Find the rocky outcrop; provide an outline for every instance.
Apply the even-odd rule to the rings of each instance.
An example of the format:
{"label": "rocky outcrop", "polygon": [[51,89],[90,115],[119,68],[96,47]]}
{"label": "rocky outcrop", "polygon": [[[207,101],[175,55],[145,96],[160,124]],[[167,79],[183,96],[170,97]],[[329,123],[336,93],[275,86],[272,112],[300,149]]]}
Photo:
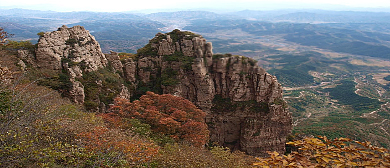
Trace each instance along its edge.
{"label": "rocky outcrop", "polygon": [[255,156],[265,156],[267,151],[273,151],[284,152],[286,139],[292,128],[290,114],[287,110],[282,95],[282,88],[275,77],[269,74],[263,69],[257,66],[255,61],[244,56],[218,55],[213,56],[212,44],[199,35],[176,30],[170,33],[164,34],[159,33],[152,39],[148,45],[141,49],[138,58],[126,60],[124,71],[129,81],[133,82],[136,89],[132,92],[134,96],[142,90],[150,90],[161,93],[166,93],[183,97],[191,101],[208,114],[206,120],[209,127],[211,141],[235,150],[241,150]]}
{"label": "rocky outcrop", "polygon": [[[105,56],[102,52],[99,44],[91,34],[81,26],[75,26],[70,28],[63,26],[56,31],[44,33],[40,38],[37,45],[34,56],[31,56],[31,52],[23,50],[18,53],[19,57],[24,60],[27,60],[30,64],[43,69],[54,70],[60,70],[65,73],[70,77],[71,86],[68,93],[66,94],[72,101],[80,104],[84,103],[85,96],[83,84],[75,79],[82,77],[84,72],[92,72],[104,67],[107,65],[107,60]],[[114,64],[116,63],[113,59]]]}
{"label": "rocky outcrop", "polygon": [[18,50],[18,54],[17,55],[19,59],[30,65],[34,67],[36,67],[36,64],[35,57],[34,53],[29,50]]}
{"label": "rocky outcrop", "polygon": [[[265,156],[267,151],[273,151],[284,152],[286,139],[292,128],[290,114],[287,110],[282,95],[282,88],[275,77],[269,74],[263,69],[257,66],[256,61],[243,56],[221,55],[213,55],[211,43],[206,41],[202,36],[187,32],[176,30],[166,34],[159,33],[144,47],[138,50],[137,54],[130,57],[120,57],[115,51],[105,55],[101,53],[99,45],[94,38],[81,25],[70,28],[63,26],[56,31],[44,34],[39,41],[35,59],[35,66],[55,70],[65,70],[69,76],[72,86],[69,91],[69,96],[74,102],[81,103],[85,102],[86,106],[96,107],[100,111],[104,113],[107,103],[100,102],[104,95],[113,97],[115,95],[124,98],[136,98],[142,95],[147,91],[151,91],[162,94],[171,94],[186,98],[207,113],[206,121],[211,132],[210,138],[213,143],[229,147],[234,150],[241,150],[255,156]],[[112,74],[90,74],[84,79],[86,72],[92,72],[102,67],[109,68]],[[125,80],[125,85],[118,85],[116,89],[112,86],[106,86],[121,80]],[[21,57],[26,57],[27,53],[20,52]],[[84,93],[87,88],[93,93]],[[104,75],[104,79],[94,79]],[[83,87],[83,80],[88,86]],[[85,101],[88,96],[89,100]]]}
{"label": "rocky outcrop", "polygon": [[38,66],[42,68],[48,69],[52,69],[57,70],[62,69],[62,62],[67,61],[71,61],[77,63],[84,62],[85,64],[86,71],[94,71],[101,67],[104,67],[107,63],[105,56],[101,51],[100,45],[90,33],[84,27],[80,26],[75,26],[71,28],[67,28],[66,26],[62,26],[56,31],[46,33],[39,39],[38,43],[38,47],[36,50],[36,61]]}
{"label": "rocky outcrop", "polygon": [[121,61],[120,60],[120,56],[119,58],[118,53],[112,51],[111,50],[109,54],[105,54],[106,57],[108,61],[111,65],[114,70],[119,72],[123,73],[123,66]]}
{"label": "rocky outcrop", "polygon": [[221,145],[244,151],[251,155],[264,156],[266,151],[274,151],[283,152],[287,136],[291,130],[291,115],[286,109],[285,103],[282,97],[282,88],[275,77],[265,72],[265,70],[255,65],[254,60],[241,56],[232,56],[213,60],[212,71],[212,77],[215,89],[214,99],[211,110],[207,118],[211,135],[211,140],[217,142]]}

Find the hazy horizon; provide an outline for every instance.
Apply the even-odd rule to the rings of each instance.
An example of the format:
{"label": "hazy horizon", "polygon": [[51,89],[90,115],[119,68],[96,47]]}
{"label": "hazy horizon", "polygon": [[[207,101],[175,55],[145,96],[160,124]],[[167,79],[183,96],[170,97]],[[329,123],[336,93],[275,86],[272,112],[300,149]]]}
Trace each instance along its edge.
{"label": "hazy horizon", "polygon": [[231,0],[227,0],[223,1],[219,0],[188,0],[184,2],[177,0],[166,0],[165,3],[161,3],[161,1],[147,0],[136,2],[122,2],[117,0],[113,0],[109,3],[95,2],[90,0],[84,1],[69,0],[68,3],[54,1],[38,0],[34,1],[18,0],[10,1],[0,0],[0,9],[11,9],[15,8],[35,10],[63,12],[81,11],[102,12],[140,12],[147,13],[168,11],[191,10],[203,10],[221,12],[227,12],[245,10],[271,10],[294,9],[306,9],[339,10],[382,12],[390,12],[390,1],[381,0],[361,1],[344,0],[344,1],[331,0],[325,1],[297,0],[277,0],[273,2],[268,2],[261,0],[243,0],[239,1]]}

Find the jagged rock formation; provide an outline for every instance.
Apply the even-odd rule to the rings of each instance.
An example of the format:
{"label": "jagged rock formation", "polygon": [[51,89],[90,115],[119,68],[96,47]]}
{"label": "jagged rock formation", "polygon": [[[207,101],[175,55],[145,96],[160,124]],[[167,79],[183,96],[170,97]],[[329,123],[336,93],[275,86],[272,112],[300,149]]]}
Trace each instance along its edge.
{"label": "jagged rock formation", "polygon": [[106,66],[107,64],[107,60],[105,56],[102,52],[99,44],[91,34],[81,26],[76,26],[69,28],[64,25],[56,31],[43,33],[39,40],[34,54],[27,50],[22,50],[18,51],[18,57],[33,66],[49,70],[56,70],[63,71],[69,78],[71,85],[66,95],[74,102],[81,104],[84,103],[85,95],[84,87],[81,82],[76,80],[77,77],[82,77],[84,72],[88,72],[95,71]]}
{"label": "jagged rock formation", "polygon": [[114,70],[119,72],[123,73],[123,65],[121,61],[120,60],[118,53],[111,51],[110,50],[110,54],[106,54],[106,57],[109,63],[110,63]]}
{"label": "jagged rock formation", "polygon": [[[36,52],[36,67],[65,70],[69,74],[72,86],[69,92],[71,98],[74,102],[83,103],[87,96],[91,97],[91,93],[86,93],[87,86],[83,86],[82,82],[86,73],[94,71],[109,66],[116,75],[120,74],[126,85],[119,85],[116,92],[111,88],[105,89],[113,92],[100,95],[116,95],[125,98],[136,98],[148,91],[153,91],[160,94],[167,93],[183,97],[191,101],[208,114],[206,120],[211,132],[210,138],[213,142],[257,156],[264,156],[266,151],[274,151],[283,152],[287,136],[291,130],[291,114],[287,111],[282,95],[282,88],[275,78],[256,65],[256,61],[242,56],[222,55],[213,55],[211,43],[206,41],[202,36],[177,30],[166,34],[159,33],[143,48],[139,49],[136,57],[121,59],[115,51],[105,55],[101,53],[99,45],[91,35],[81,25],[70,28],[62,27],[57,31],[46,33],[40,38]],[[102,92],[106,81],[118,81],[117,77],[112,80],[109,75],[106,80],[89,81],[89,87],[93,86],[92,91]],[[100,101],[101,96],[90,99],[89,103],[100,107],[100,111],[108,106]]]}
{"label": "jagged rock formation", "polygon": [[90,33],[84,27],[80,26],[75,26],[71,28],[67,28],[66,26],[62,26],[56,31],[46,33],[39,39],[38,43],[38,47],[36,50],[36,57],[37,65],[42,68],[51,69],[62,69],[62,63],[64,59],[68,59],[74,62],[85,62],[85,66],[87,71],[94,71],[101,67],[104,67],[107,63],[105,56],[101,51],[100,45]]}
{"label": "jagged rock formation", "polygon": [[138,92],[145,88],[156,92],[173,94],[190,100],[208,114],[206,119],[211,133],[211,141],[235,149],[244,151],[251,155],[264,156],[266,151],[274,151],[283,152],[285,148],[286,136],[291,132],[291,115],[286,109],[282,96],[282,88],[275,77],[265,72],[265,70],[257,66],[254,60],[242,56],[220,55],[213,56],[211,43],[207,43],[205,39],[200,36],[187,32],[181,32],[176,30],[170,33],[164,34],[159,33],[152,39],[148,45],[139,50],[137,59],[126,60],[127,62],[124,66],[125,72],[131,76],[128,80],[133,83],[137,89],[133,92],[133,96],[137,96]]}

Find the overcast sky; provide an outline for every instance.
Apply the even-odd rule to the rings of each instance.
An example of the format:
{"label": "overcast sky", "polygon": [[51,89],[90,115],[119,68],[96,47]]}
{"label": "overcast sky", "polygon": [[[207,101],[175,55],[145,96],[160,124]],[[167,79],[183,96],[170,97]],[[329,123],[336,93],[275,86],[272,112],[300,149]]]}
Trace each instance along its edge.
{"label": "overcast sky", "polygon": [[292,8],[305,8],[328,9],[332,9],[339,10],[348,9],[352,7],[365,8],[390,8],[390,0],[126,0],[109,0],[105,1],[95,0],[68,0],[64,1],[58,0],[0,0],[0,8],[18,8],[42,10],[65,11],[95,11],[112,12],[133,11],[149,9],[199,9],[203,8],[216,9],[244,10],[242,9],[261,10],[268,10]]}

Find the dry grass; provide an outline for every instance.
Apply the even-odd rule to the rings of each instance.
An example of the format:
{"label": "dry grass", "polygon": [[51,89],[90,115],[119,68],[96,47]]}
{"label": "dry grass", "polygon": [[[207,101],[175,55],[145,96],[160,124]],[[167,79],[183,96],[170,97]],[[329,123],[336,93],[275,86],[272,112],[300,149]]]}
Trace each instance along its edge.
{"label": "dry grass", "polygon": [[390,61],[386,61],[377,59],[368,59],[364,61],[362,60],[357,59],[353,59],[349,62],[352,64],[357,65],[368,66],[385,67],[390,67]]}
{"label": "dry grass", "polygon": [[315,50],[315,51],[320,53],[330,58],[339,58],[347,56],[346,54],[343,54],[335,52],[325,51],[319,50]]}
{"label": "dry grass", "polygon": [[379,84],[386,85],[390,83],[390,81],[385,80],[384,78],[390,75],[390,73],[381,73],[377,74],[373,74],[373,79],[377,81]]}
{"label": "dry grass", "polygon": [[283,48],[279,48],[276,50],[288,52],[290,51],[294,51],[297,49],[293,48],[287,47],[281,47]]}

